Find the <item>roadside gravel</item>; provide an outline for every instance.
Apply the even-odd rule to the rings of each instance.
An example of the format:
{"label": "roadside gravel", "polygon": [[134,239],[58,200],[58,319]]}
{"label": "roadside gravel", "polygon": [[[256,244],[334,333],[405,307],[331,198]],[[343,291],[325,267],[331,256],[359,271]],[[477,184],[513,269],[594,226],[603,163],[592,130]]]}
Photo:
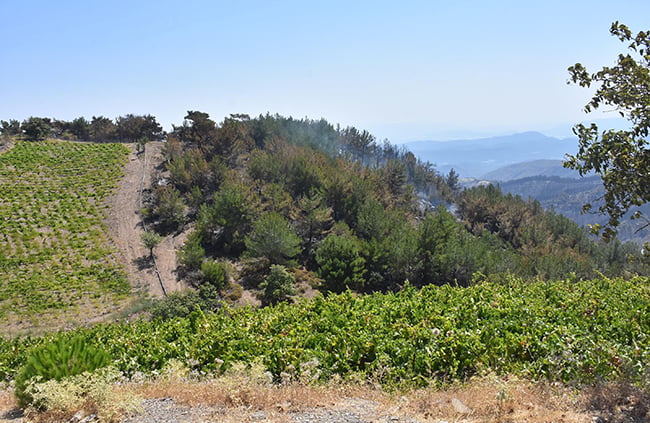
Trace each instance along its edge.
{"label": "roadside gravel", "polygon": [[175,403],[170,397],[161,399],[148,399],[143,401],[141,412],[120,422],[123,423],[162,423],[229,422],[321,423],[426,423],[422,420],[416,420],[408,416],[386,413],[386,410],[381,410],[379,404],[373,401],[353,398],[345,399],[340,403],[327,407],[312,408],[304,410],[283,410],[279,405],[278,410],[266,411],[205,406],[186,406]]}

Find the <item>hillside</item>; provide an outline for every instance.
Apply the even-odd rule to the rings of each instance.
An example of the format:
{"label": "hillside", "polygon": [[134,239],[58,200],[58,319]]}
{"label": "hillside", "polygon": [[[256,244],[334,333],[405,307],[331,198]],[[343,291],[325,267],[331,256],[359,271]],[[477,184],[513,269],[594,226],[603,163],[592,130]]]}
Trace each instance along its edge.
{"label": "hillside", "polygon": [[[169,134],[167,143],[151,142],[142,145],[57,142],[22,142],[2,156],[8,163],[8,179],[17,165],[14,153],[24,150],[38,161],[37,150],[54,144],[64,152],[59,164],[65,166],[64,151],[122,149],[121,176],[106,177],[90,189],[105,193],[91,198],[103,207],[93,228],[83,226],[82,238],[88,231],[104,235],[117,269],[110,274],[122,274],[122,293],[139,292],[157,297],[179,291],[151,309],[155,315],[187,314],[197,306],[212,311],[223,302],[269,305],[300,296],[312,296],[316,292],[341,292],[349,289],[361,293],[399,290],[407,280],[416,286],[451,283],[470,286],[475,274],[515,274],[525,278],[593,277],[601,273],[611,276],[645,271],[641,261],[627,261],[627,254],[638,254],[638,248],[619,244],[601,244],[589,239],[582,229],[554,212],[545,212],[537,203],[482,186],[461,192],[452,174],[445,177],[410,153],[386,143],[378,145],[370,133],[352,128],[339,129],[324,121],[297,120],[269,115],[253,118],[235,115],[218,124],[201,112],[189,112],[183,124]],[[39,327],[31,317],[19,323],[21,312],[12,306],[19,297],[7,304],[19,330]],[[143,296],[115,302],[110,310],[144,307]],[[140,237],[146,232],[161,235],[149,254]],[[78,301],[54,302],[44,308],[67,310],[81,307]],[[110,317],[105,310],[80,320],[73,313],[74,324]],[[49,225],[31,211],[32,218],[28,232]],[[15,241],[5,241],[6,257],[16,256]],[[63,221],[79,222],[78,217],[66,211],[58,214]],[[67,230],[66,241],[82,247],[73,231]],[[38,300],[23,316],[35,316],[41,306]],[[30,208],[19,202],[11,213],[20,215]],[[71,276],[59,270],[52,287]],[[82,163],[92,172],[98,167],[91,158]],[[43,290],[49,302],[66,294],[59,289],[56,297]],[[73,190],[62,195],[78,198],[80,193]],[[56,180],[69,190],[71,181]],[[527,194],[534,193],[532,185],[524,188]],[[583,185],[575,189],[586,196]]]}
{"label": "hillside", "polygon": [[21,329],[53,326],[57,327],[92,320],[97,316],[114,310],[116,306],[128,299],[131,288],[115,250],[102,224],[105,211],[104,202],[123,174],[122,170],[128,151],[123,145],[89,144],[50,141],[36,144],[20,142],[0,155],[0,211],[3,217],[0,222],[0,313],[5,333]]}
{"label": "hillside", "polygon": [[508,181],[538,176],[555,177],[579,179],[580,177],[577,171],[565,168],[562,160],[553,160],[543,159],[516,163],[505,166],[481,175],[481,179],[500,182],[501,181]]}
{"label": "hillside", "polygon": [[130,148],[128,160],[124,168],[124,175],[111,196],[107,198],[107,205],[105,221],[108,233],[117,248],[120,260],[129,275],[133,285],[141,285],[143,291],[155,297],[161,297],[166,293],[180,290],[185,287],[177,278],[175,272],[177,264],[176,250],[185,240],[183,233],[171,234],[163,239],[155,248],[155,263],[148,258],[149,253],[141,240],[144,229],[140,212],[143,205],[143,192],[151,189],[156,171],[162,164],[163,158],[161,152],[165,143],[156,140],[146,144],[140,153],[133,144],[124,144]]}
{"label": "hillside", "polygon": [[[358,292],[391,291],[399,288],[407,279],[416,286],[450,283],[469,285],[475,272],[486,274],[510,272],[526,277],[561,278],[571,273],[586,279],[600,272],[615,275],[638,268],[623,257],[628,253],[638,253],[637,247],[599,244],[588,238],[584,231],[564,217],[543,211],[539,204],[482,187],[460,192],[456,179],[441,176],[435,168],[388,144],[378,145],[370,134],[353,128],[337,129],[323,121],[295,120],[279,116],[231,117],[218,124],[200,112],[189,112],[183,125],[170,134],[159,184],[145,205],[148,222],[161,233],[172,233],[190,226],[189,238],[179,252],[179,275],[199,291],[198,301],[209,307],[217,290],[234,299],[243,288],[257,292],[264,304],[290,297],[293,287],[339,293],[348,288]],[[286,291],[265,291],[281,274]]]}
{"label": "hillside", "polygon": [[[249,397],[218,397],[230,404],[270,404],[250,396],[271,386],[303,389],[312,384],[372,385],[379,391],[452,386],[488,375],[577,384],[628,377],[633,382],[643,381],[648,355],[648,279],[648,269],[634,245],[596,242],[567,217],[543,209],[542,204],[487,185],[461,191],[453,173],[444,176],[411,153],[385,143],[381,146],[367,131],[335,127],[324,121],[296,120],[279,116],[230,116],[218,124],[201,112],[189,112],[182,124],[167,135],[167,142],[109,143],[19,140],[0,156],[4,181],[0,205],[19,219],[3,220],[2,257],[5,334],[0,340],[0,379],[24,393],[24,373],[44,368],[32,363],[44,354],[72,354],[65,348],[86,349],[85,362],[102,356],[111,367],[93,372],[93,383],[79,382],[81,386],[105,386],[120,391],[127,381],[133,392],[174,392],[176,385]],[[154,234],[154,242],[145,248],[142,233]],[[90,392],[82,388],[80,396],[87,402]],[[120,402],[102,399],[103,407]]]}

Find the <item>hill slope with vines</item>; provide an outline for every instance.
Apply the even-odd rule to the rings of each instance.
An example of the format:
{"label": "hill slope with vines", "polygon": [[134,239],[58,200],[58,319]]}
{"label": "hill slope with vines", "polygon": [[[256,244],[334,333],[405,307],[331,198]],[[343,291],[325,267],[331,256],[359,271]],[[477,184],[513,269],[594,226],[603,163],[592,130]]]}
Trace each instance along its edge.
{"label": "hill slope with vines", "polygon": [[75,320],[92,317],[106,311],[126,298],[131,290],[121,264],[117,261],[103,224],[106,210],[103,201],[112,191],[121,176],[128,149],[121,144],[98,144],[49,141],[45,142],[17,142],[14,147],[0,155],[0,288],[0,314],[6,330],[47,325],[50,320],[60,319],[71,324]]}

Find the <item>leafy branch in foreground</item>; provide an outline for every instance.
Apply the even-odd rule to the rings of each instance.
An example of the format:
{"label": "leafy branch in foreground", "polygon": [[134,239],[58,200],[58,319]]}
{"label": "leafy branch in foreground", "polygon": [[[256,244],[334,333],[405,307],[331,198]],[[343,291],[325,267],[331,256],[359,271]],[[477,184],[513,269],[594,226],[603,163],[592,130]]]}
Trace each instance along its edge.
{"label": "leafy branch in foreground", "polygon": [[[631,126],[628,130],[607,130],[600,134],[597,125],[592,123],[589,127],[582,124],[575,125],[574,131],[579,140],[579,150],[576,156],[568,156],[565,166],[579,171],[582,176],[593,171],[601,175],[606,192],[603,205],[599,207],[599,211],[608,215],[610,219],[602,232],[604,239],[611,239],[616,233],[616,227],[628,212],[650,201],[650,153],[647,139],[650,128],[650,32],[641,31],[634,36],[628,27],[615,21],[611,26],[610,33],[622,42],[627,43],[631,53],[619,54],[616,64],[612,67],[603,67],[599,72],[589,73],[585,67],[579,63],[569,67],[570,83],[578,84],[583,87],[590,87],[594,84],[598,87],[591,100],[584,108],[587,113],[603,107],[611,106],[630,122]],[[594,225],[595,232],[600,232],[601,226]],[[632,218],[639,218],[641,213],[637,211]],[[583,210],[588,211],[592,206],[588,203]]]}

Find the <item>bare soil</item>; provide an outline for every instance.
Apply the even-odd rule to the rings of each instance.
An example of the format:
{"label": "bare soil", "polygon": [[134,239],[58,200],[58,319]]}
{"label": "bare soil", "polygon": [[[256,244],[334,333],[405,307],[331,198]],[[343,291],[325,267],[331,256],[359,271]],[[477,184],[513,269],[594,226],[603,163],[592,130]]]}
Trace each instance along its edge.
{"label": "bare soil", "polygon": [[153,296],[160,297],[166,292],[176,291],[185,287],[179,280],[175,272],[176,266],[176,249],[185,242],[186,235],[182,233],[166,236],[154,250],[155,263],[149,259],[149,252],[143,245],[141,238],[144,229],[140,212],[142,205],[142,190],[152,187],[156,169],[162,162],[162,142],[148,142],[143,153],[136,154],[135,145],[129,145],[131,152],[124,170],[125,174],[116,192],[107,201],[110,208],[106,221],[108,232],[118,249],[119,260],[124,264],[133,286],[141,289]]}
{"label": "bare soil", "polygon": [[0,153],[1,153],[8,150],[12,148],[14,144],[14,142],[13,138],[8,137],[6,138],[0,138]]}

